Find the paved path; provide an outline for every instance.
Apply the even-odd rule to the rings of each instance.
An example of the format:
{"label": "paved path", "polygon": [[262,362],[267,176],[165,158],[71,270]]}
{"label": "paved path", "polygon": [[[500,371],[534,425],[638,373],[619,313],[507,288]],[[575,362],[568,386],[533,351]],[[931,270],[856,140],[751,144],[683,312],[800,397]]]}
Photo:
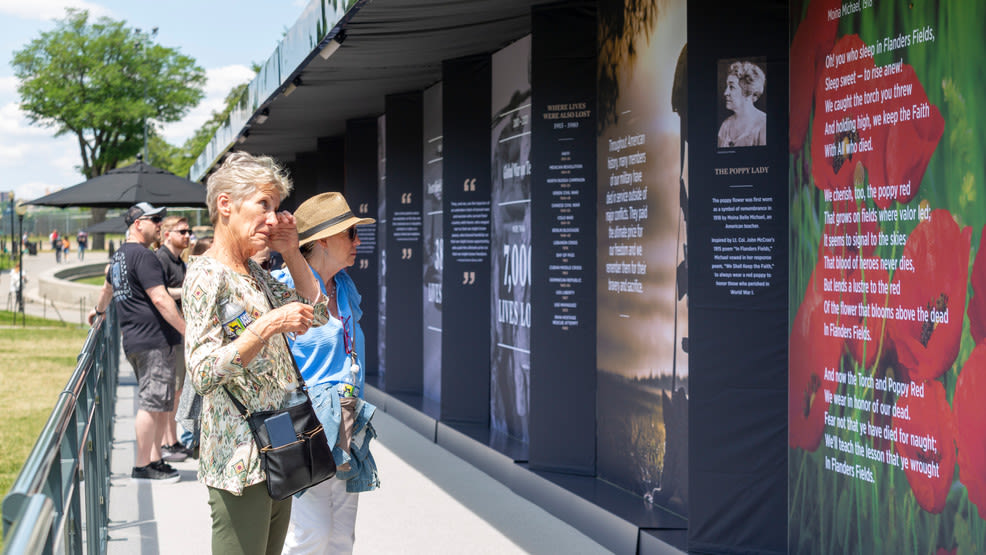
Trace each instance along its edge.
{"label": "paved path", "polygon": [[[356,528],[356,554],[452,554],[574,553],[583,554],[610,553],[585,535],[517,495],[498,482],[407,427],[380,410],[373,420],[380,436],[372,448],[383,481],[381,489],[361,495]],[[135,379],[129,366],[123,360],[116,410],[116,423],[111,472],[109,555],[208,553],[210,548],[210,518],[205,487],[195,480],[196,462],[192,460],[173,464],[181,473],[181,481],[173,484],[133,483],[129,477],[134,458]]]}

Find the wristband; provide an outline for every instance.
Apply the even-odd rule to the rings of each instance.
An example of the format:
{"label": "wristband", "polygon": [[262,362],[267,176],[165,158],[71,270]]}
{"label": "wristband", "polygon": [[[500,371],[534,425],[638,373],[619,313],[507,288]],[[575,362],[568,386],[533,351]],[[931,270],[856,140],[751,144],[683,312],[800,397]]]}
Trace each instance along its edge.
{"label": "wristband", "polygon": [[101,315],[105,314],[105,310],[103,311],[99,311],[98,309],[98,305],[96,305],[93,309],[96,315]]}
{"label": "wristband", "polygon": [[267,340],[266,340],[258,333],[249,327],[244,328],[254,335],[259,339],[260,339],[265,346],[267,345]]}

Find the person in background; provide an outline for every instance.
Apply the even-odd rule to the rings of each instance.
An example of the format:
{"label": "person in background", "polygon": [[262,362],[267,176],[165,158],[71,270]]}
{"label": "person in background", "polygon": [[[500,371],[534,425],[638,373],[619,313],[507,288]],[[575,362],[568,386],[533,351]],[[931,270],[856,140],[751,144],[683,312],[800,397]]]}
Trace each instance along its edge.
{"label": "person in background", "polygon": [[[182,285],[186,270],[186,264],[181,258],[181,254],[189,245],[191,231],[186,218],[177,216],[168,216],[162,221],[161,228],[162,232],[161,245],[155,253],[163,268],[165,276],[165,284],[169,293],[176,301],[179,311],[182,307],[181,302]],[[180,442],[177,435],[175,416],[182,393],[186,372],[184,349],[183,344],[178,344],[175,350],[175,400],[174,409],[168,418],[162,448],[163,459],[169,462],[181,462],[191,455],[192,451]]]}
{"label": "person in background", "polygon": [[[320,553],[331,554],[352,553],[355,540],[355,524],[359,492],[372,490],[379,486],[376,468],[368,449],[368,440],[376,435],[370,423],[375,407],[363,401],[365,346],[364,336],[359,321],[361,317],[360,296],[344,268],[354,265],[359,241],[356,226],[373,223],[373,219],[355,217],[341,193],[329,192],[307,199],[295,212],[299,235],[300,250],[315,276],[322,294],[328,298],[331,317],[327,324],[295,337],[290,347],[308,388],[312,401],[334,453],[338,471],[335,478],[314,486],[295,499],[283,553],[287,555]],[[275,277],[289,286],[293,286],[294,269],[274,271]]]}
{"label": "person in background", "polygon": [[163,460],[160,448],[168,417],[174,406],[174,363],[175,349],[185,331],[185,323],[173,298],[168,294],[164,281],[164,272],[158,259],[147,247],[159,236],[164,209],[142,202],[130,207],[124,220],[128,226],[128,238],[113,255],[100,296],[88,317],[90,324],[107,309],[111,300],[116,304],[126,357],[134,369],[138,383],[138,411],[135,419],[137,454],[131,476],[134,481],[177,482],[180,478],[178,472]]}
{"label": "person in background", "polygon": [[61,241],[62,255],[62,259],[65,263],[69,263],[69,255],[71,247],[70,242],[68,235],[63,235]]}
{"label": "person in background", "polygon": [[78,259],[80,262],[84,260],[85,251],[88,245],[88,233],[84,230],[79,230],[76,236],[76,238],[78,249]]}
{"label": "person in background", "polygon": [[[13,302],[8,304],[14,306],[14,312],[20,312],[22,308],[23,298],[23,292],[21,288],[22,283],[21,278],[20,264],[16,264],[10,271],[10,278],[11,276],[9,293]],[[23,278],[23,285],[26,286],[28,279],[26,275]]]}
{"label": "person in background", "polygon": [[[202,399],[193,386],[182,390],[177,411],[175,418],[182,427],[184,431],[180,439],[181,443],[193,453],[193,457],[197,457],[198,448],[200,443],[200,419]],[[182,259],[187,263],[194,257],[204,254],[212,245],[213,240],[211,236],[197,238],[193,245],[183,252]]]}
{"label": "person in background", "polygon": [[61,251],[62,253],[60,237],[57,228],[54,228],[49,236],[51,246],[54,252],[56,260],[56,264],[61,262]]}
{"label": "person in background", "polygon": [[[328,321],[328,304],[299,250],[295,219],[289,212],[276,210],[292,185],[282,169],[269,157],[256,157],[244,152],[233,152],[207,180],[206,200],[214,230],[214,243],[206,253],[190,261],[183,288],[182,303],[189,322],[185,345],[190,382],[202,397],[199,478],[207,487],[212,519],[212,554],[280,554],[291,514],[291,499],[276,501],[269,496],[257,446],[247,424],[231,400],[231,394],[251,412],[279,409],[300,386],[283,333],[303,333]],[[280,283],[249,258],[267,246],[291,254],[284,259],[296,279],[294,290]]]}

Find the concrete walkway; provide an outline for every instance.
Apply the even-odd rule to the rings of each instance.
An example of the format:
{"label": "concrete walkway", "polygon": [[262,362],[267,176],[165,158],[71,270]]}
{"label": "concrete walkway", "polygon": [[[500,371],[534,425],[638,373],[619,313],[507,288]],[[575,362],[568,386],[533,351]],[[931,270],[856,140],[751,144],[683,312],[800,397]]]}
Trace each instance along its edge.
{"label": "concrete walkway", "polygon": [[[516,494],[498,482],[417,433],[380,410],[372,420],[380,436],[372,448],[380,472],[382,488],[361,495],[357,521],[355,554],[448,554],[575,553],[581,554],[610,553],[598,543]],[[111,473],[109,555],[208,553],[211,545],[210,518],[206,488],[195,480],[197,462],[192,460],[172,464],[180,471],[181,481],[173,484],[136,483],[129,480],[135,451],[133,420],[136,409],[136,381],[129,366],[124,359],[119,383]]]}
{"label": "concrete walkway", "polygon": [[[379,436],[373,447],[382,483],[381,489],[361,495],[357,521],[355,554],[418,554],[452,553],[487,554],[534,553],[610,553],[574,528],[509,490],[503,485],[381,411],[377,412],[373,421]],[[118,386],[111,474],[109,554],[190,554],[209,553],[211,544],[211,522],[205,487],[196,481],[197,461],[191,460],[175,464],[181,475],[181,481],[174,484],[133,483],[129,476],[135,459],[134,418],[136,411],[136,381],[127,360],[121,356],[120,382]],[[24,256],[27,284],[24,291],[26,314],[79,323],[90,307],[52,303],[38,296],[38,277],[42,272],[76,263],[73,252],[69,264],[56,264],[52,252],[42,252],[35,256]],[[86,254],[86,264],[106,259],[105,251]],[[10,280],[7,271],[0,274],[0,290],[8,291]]]}

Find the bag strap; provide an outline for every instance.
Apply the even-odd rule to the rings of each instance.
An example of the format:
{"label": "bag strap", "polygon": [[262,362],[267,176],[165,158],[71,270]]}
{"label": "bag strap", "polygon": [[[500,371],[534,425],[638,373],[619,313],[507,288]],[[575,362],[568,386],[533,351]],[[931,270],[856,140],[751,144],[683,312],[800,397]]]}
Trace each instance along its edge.
{"label": "bag strap", "polygon": [[[291,350],[285,334],[281,333],[279,335],[284,342],[290,360],[301,390],[308,397],[307,386],[301,374]],[[250,417],[250,413],[247,409],[227,387],[223,384],[223,388],[237,409],[244,418]],[[275,308],[275,302],[272,294],[265,280],[259,280],[271,309]]]}

